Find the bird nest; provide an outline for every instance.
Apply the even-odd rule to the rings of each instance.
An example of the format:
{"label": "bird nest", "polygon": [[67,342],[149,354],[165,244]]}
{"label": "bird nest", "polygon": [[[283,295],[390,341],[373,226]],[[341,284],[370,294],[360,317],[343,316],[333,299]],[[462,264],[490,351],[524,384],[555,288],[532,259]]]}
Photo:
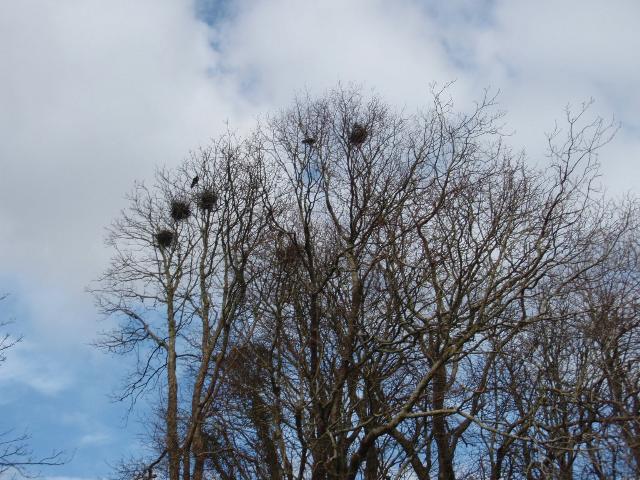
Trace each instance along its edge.
{"label": "bird nest", "polygon": [[181,221],[186,219],[190,216],[191,212],[190,206],[188,202],[184,200],[172,200],[170,207],[170,214],[172,218],[176,221]]}
{"label": "bird nest", "polygon": [[354,123],[349,136],[349,142],[354,145],[358,146],[363,144],[366,140],[368,136],[368,132],[366,128],[362,125],[358,123]]}
{"label": "bird nest", "polygon": [[300,263],[303,257],[304,253],[304,248],[300,245],[294,242],[291,242],[286,245],[280,246],[276,248],[276,257],[279,263],[285,268],[292,267]]}
{"label": "bird nest", "polygon": [[155,238],[158,246],[163,249],[168,248],[171,246],[174,240],[175,236],[173,231],[166,229],[162,229],[155,234]]}
{"label": "bird nest", "polygon": [[217,194],[212,190],[206,190],[199,193],[198,198],[198,206],[200,209],[209,211],[213,209],[217,202]]}
{"label": "bird nest", "polygon": [[305,145],[312,146],[316,143],[316,139],[310,136],[304,138],[301,143]]}

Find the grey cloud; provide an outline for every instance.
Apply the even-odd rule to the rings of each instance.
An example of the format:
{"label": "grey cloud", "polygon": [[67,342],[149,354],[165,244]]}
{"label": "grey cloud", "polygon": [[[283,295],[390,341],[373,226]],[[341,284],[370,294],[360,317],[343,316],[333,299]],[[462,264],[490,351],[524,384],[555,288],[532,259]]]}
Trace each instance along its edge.
{"label": "grey cloud", "polygon": [[82,294],[83,287],[96,276],[108,257],[102,245],[103,228],[124,204],[123,198],[135,179],[150,178],[156,165],[178,163],[191,149],[206,142],[243,103],[229,100],[233,89],[208,73],[216,63],[215,52],[208,47],[210,29],[192,16],[191,2],[161,1],[68,2],[28,0],[3,4],[0,8],[0,56],[3,74],[0,78],[0,219],[0,260],[4,274],[25,276],[43,303],[47,301],[47,293],[72,295],[76,298],[60,310],[60,302],[49,304],[49,317],[66,318],[84,315],[75,305],[91,303]]}

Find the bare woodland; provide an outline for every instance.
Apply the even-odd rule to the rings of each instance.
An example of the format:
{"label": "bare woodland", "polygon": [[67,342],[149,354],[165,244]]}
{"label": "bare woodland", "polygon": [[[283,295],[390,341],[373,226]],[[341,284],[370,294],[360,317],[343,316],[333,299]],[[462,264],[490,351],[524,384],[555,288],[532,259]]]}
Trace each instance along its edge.
{"label": "bare woodland", "polygon": [[121,399],[150,399],[156,409],[148,418],[147,457],[123,460],[120,478],[325,480],[426,479],[631,479],[640,476],[640,352],[638,205],[632,200],[612,202],[597,191],[597,150],[610,140],[615,129],[601,120],[588,121],[586,108],[573,113],[549,136],[548,157],[536,169],[509,148],[501,131],[502,118],[488,96],[467,113],[456,112],[445,91],[434,95],[431,107],[416,115],[402,114],[354,89],[339,89],[320,99],[302,98],[243,138],[229,133],[193,155],[177,169],[159,171],[154,185],[137,184],[130,196],[130,205],[108,231],[114,258],[94,291],[99,307],[117,325],[103,336],[99,346],[113,353],[130,354],[135,363],[122,388]]}

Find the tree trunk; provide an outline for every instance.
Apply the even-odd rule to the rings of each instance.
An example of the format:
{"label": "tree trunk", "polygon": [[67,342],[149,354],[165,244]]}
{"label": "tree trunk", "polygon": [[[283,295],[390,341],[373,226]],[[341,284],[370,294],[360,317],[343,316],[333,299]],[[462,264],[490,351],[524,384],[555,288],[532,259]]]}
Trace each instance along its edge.
{"label": "tree trunk", "polygon": [[[445,414],[436,414],[433,419],[433,426],[434,436],[438,451],[439,480],[455,480],[455,475],[453,467],[453,458],[450,445]],[[444,400],[447,380],[446,375],[446,368],[444,364],[437,368],[434,374],[433,391],[433,409],[438,410],[444,408]]]}
{"label": "tree trunk", "polygon": [[173,306],[173,295],[169,294],[167,300],[168,331],[167,354],[167,373],[168,391],[166,421],[166,443],[169,461],[169,480],[179,480],[180,476],[180,450],[178,434],[178,394],[177,371],[176,344],[176,327]]}

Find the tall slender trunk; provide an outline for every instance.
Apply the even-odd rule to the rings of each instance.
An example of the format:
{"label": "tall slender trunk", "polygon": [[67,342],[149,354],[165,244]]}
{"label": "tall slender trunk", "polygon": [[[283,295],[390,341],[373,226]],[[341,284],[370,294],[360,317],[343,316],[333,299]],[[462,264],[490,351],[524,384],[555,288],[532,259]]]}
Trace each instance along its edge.
{"label": "tall slender trunk", "polygon": [[167,373],[168,391],[166,421],[166,443],[169,461],[169,480],[179,480],[180,476],[180,448],[178,434],[178,391],[177,372],[176,339],[177,333],[176,329],[175,314],[173,306],[174,299],[171,291],[167,298],[168,341],[167,342]]}
{"label": "tall slender trunk", "polygon": [[[195,457],[194,462],[193,474],[191,478],[194,480],[202,480],[204,472],[204,467],[206,451],[205,451],[201,425],[196,426],[196,431],[194,435],[192,449]],[[184,480],[189,480],[185,478]]]}
{"label": "tall slender trunk", "polygon": [[492,466],[491,476],[491,480],[500,480],[502,473],[502,468],[505,456],[507,450],[503,444],[497,450],[494,464]]}
{"label": "tall slender trunk", "polygon": [[[187,466],[192,451],[194,456],[193,480],[202,480],[206,453],[203,435],[204,407],[201,403],[205,380],[209,367],[213,350],[210,337],[211,333],[209,319],[211,304],[206,282],[206,267],[209,254],[209,238],[210,216],[207,216],[202,231],[202,240],[203,250],[200,257],[198,271],[200,295],[200,314],[202,326],[201,337],[201,360],[192,395],[191,416],[192,439],[190,439],[189,452],[185,444],[184,458]],[[188,480],[189,469],[185,468],[185,476],[184,480]]]}
{"label": "tall slender trunk", "polygon": [[571,480],[574,478],[573,473],[573,460],[570,453],[566,453],[561,455],[559,463],[559,480]]}
{"label": "tall slender trunk", "polygon": [[[439,480],[455,480],[455,475],[453,467],[453,458],[447,430],[446,416],[443,414],[436,414],[433,419],[433,424],[434,436],[438,451]],[[444,401],[446,390],[447,376],[445,364],[437,368],[434,374],[433,389],[433,409],[438,410],[444,408]]]}
{"label": "tall slender trunk", "polygon": [[323,397],[321,392],[319,360],[320,334],[320,315],[317,294],[313,293],[310,299],[310,340],[309,344],[310,356],[310,376],[311,394],[313,402],[313,414],[315,426],[315,440],[311,447],[311,451],[313,459],[312,474],[311,480],[328,480],[328,460],[330,456],[330,450],[326,434],[327,430],[327,422],[325,409],[322,404]]}

